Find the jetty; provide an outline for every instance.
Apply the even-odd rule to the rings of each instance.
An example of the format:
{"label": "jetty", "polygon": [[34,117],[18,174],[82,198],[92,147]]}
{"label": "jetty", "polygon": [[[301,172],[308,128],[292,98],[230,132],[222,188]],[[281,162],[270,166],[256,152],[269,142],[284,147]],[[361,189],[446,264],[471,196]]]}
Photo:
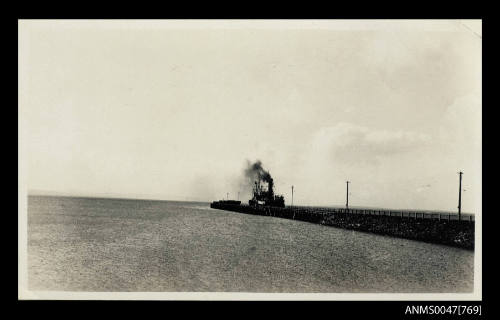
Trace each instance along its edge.
{"label": "jetty", "polygon": [[474,250],[475,219],[473,214],[463,215],[459,221],[458,215],[425,211],[394,210],[384,209],[331,208],[327,207],[279,207],[256,205],[248,205],[230,201],[213,201],[209,207],[216,209],[232,211],[241,213],[297,220],[328,226],[408,239],[433,243]]}

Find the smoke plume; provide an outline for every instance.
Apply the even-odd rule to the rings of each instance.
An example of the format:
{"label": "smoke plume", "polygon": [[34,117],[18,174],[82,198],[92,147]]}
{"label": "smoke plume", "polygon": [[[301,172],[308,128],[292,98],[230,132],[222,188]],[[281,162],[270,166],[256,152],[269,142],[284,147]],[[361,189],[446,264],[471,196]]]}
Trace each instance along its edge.
{"label": "smoke plume", "polygon": [[253,163],[247,160],[247,167],[244,171],[245,176],[248,188],[251,190],[255,181],[260,182],[260,181],[268,183],[270,192],[273,188],[273,179],[268,171],[267,171],[262,167],[262,163],[259,159]]}

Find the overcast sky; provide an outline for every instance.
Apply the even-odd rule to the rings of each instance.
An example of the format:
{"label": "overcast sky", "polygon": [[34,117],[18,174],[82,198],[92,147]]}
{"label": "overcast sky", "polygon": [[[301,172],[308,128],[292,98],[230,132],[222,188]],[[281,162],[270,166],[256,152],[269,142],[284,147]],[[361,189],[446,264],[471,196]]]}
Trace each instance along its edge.
{"label": "overcast sky", "polygon": [[[203,21],[20,21],[19,91],[20,103],[20,155],[28,189],[72,194],[211,201],[225,197],[227,192],[235,199],[246,160],[260,160],[275,180],[277,191],[290,203],[291,184],[295,186],[294,203],[307,205],[345,205],[345,180],[350,180],[350,205],[455,210],[458,200],[458,170],[464,171],[463,211],[477,211],[481,193],[481,21],[306,21],[282,21],[260,22],[238,21],[207,22]],[[246,200],[251,196],[243,193],[240,198]]]}

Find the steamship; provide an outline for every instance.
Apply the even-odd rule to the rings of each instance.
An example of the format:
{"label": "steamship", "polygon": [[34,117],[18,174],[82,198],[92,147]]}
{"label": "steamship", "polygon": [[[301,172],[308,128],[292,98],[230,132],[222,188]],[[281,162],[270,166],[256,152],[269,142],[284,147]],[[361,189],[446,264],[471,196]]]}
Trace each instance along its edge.
{"label": "steamship", "polygon": [[[249,206],[254,207],[263,207],[261,206],[270,207],[276,207],[285,208],[285,203],[283,195],[276,195],[274,192],[274,186],[272,178],[267,180],[269,181],[264,181],[260,179],[257,181],[255,181],[253,188],[253,197],[249,201]],[[233,200],[221,200],[217,203],[227,205],[241,205],[241,201]]]}

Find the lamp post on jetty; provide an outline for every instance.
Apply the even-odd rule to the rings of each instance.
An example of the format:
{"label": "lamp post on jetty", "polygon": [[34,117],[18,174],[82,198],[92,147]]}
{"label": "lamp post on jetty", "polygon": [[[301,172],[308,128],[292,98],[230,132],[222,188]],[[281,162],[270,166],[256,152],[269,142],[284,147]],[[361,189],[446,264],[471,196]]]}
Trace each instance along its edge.
{"label": "lamp post on jetty", "polygon": [[459,174],[459,194],[458,211],[458,219],[460,222],[461,218],[461,200],[462,182],[462,178],[463,172],[460,171]]}
{"label": "lamp post on jetty", "polygon": [[291,188],[292,192],[292,198],[291,205],[293,208],[293,197],[294,191],[294,187],[292,184]]}
{"label": "lamp post on jetty", "polygon": [[348,209],[349,191],[349,187],[348,187],[350,182],[348,181],[346,181],[347,190],[346,195],[346,209]]}

